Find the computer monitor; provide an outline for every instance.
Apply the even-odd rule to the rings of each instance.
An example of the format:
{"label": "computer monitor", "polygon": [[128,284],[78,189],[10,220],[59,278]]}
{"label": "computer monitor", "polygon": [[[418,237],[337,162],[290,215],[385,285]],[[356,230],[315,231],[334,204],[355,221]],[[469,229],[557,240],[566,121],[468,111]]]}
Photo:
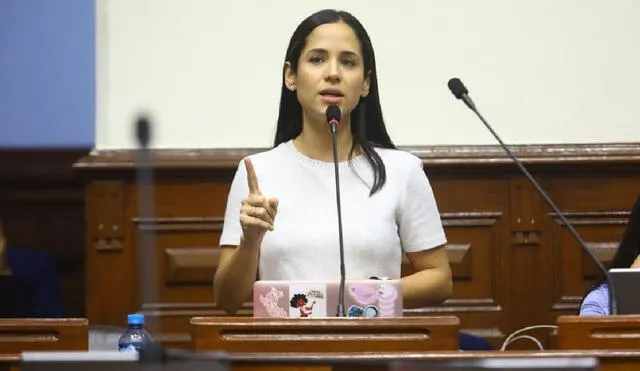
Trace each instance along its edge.
{"label": "computer monitor", "polygon": [[615,287],[618,304],[618,314],[622,315],[635,314],[640,314],[640,295],[638,295],[638,289],[640,285],[640,268],[615,268],[609,270],[612,282]]}
{"label": "computer monitor", "polygon": [[[635,269],[624,266],[618,266],[612,265],[609,270],[612,282],[609,283],[615,287],[618,309],[618,314],[640,314],[640,295],[638,295],[638,286],[640,283],[640,269]],[[620,260],[625,262],[632,261],[637,258],[640,253],[640,196],[638,196],[630,215],[627,226],[619,245],[617,254],[629,254]]]}

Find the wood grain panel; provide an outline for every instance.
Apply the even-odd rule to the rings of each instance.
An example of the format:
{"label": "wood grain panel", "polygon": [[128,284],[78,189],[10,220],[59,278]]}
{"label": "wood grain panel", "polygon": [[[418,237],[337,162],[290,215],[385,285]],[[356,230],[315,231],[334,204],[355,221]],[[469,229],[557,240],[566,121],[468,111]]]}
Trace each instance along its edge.
{"label": "wood grain panel", "polygon": [[[462,329],[484,336],[498,346],[511,331],[530,325],[554,324],[557,315],[575,312],[578,299],[596,273],[583,253],[559,223],[536,191],[498,146],[434,146],[407,149],[422,158],[440,209],[448,240],[447,249],[454,276],[454,295],[442,305],[404,311],[410,317],[444,314],[459,316]],[[87,293],[88,317],[106,324],[122,324],[127,313],[140,309],[137,290],[137,239],[141,229],[154,231],[156,239],[159,302],[143,304],[142,308],[148,315],[157,317],[170,342],[187,346],[188,320],[191,316],[224,316],[215,304],[210,283],[217,264],[217,247],[229,186],[239,162],[244,156],[264,149],[199,150],[153,150],[155,177],[155,216],[149,220],[141,220],[137,209],[138,189],[134,183],[135,159],[133,151],[96,151],[75,164],[75,168],[87,183],[87,247],[98,238],[94,223],[116,216],[108,209],[114,204],[121,205],[122,234],[111,238],[122,240],[120,250],[96,252],[87,258],[87,267],[92,271],[87,280],[94,293]],[[546,189],[564,213],[568,213],[589,244],[603,261],[610,259],[640,186],[640,144],[573,145],[515,145],[514,151]],[[115,181],[123,195],[109,206],[100,205],[108,201],[95,189]],[[237,315],[251,316],[251,306],[248,302]],[[402,275],[411,274],[410,263],[404,259]],[[515,344],[515,349],[531,349],[532,343]],[[122,299],[115,303],[105,299],[115,295]],[[554,344],[551,335],[544,345]]]}
{"label": "wood grain panel", "polygon": [[558,327],[558,343],[559,349],[570,350],[607,349],[640,349],[640,315],[619,315],[617,316],[596,317],[590,316],[586,317],[572,316],[560,316],[557,321]]}
{"label": "wood grain panel", "polygon": [[2,148],[0,152],[0,216],[3,220],[8,244],[11,248],[43,250],[52,254],[56,260],[64,305],[64,315],[71,317],[83,317],[85,313],[85,266],[84,261],[85,209],[84,182],[76,176],[72,164],[89,153],[89,148],[38,148],[10,149]]}
{"label": "wood grain panel", "polygon": [[18,354],[24,351],[44,351],[67,350],[85,351],[88,350],[88,320],[81,318],[68,318],[66,319],[0,319],[0,354]]}
{"label": "wood grain panel", "polygon": [[220,252],[218,248],[204,247],[187,247],[185,248],[170,248],[165,250],[166,258],[166,269],[167,285],[174,284],[212,284],[213,279],[219,259]]}
{"label": "wood grain panel", "polygon": [[458,344],[459,321],[456,317],[442,316],[426,318],[405,318],[398,320],[380,318],[372,321],[364,321],[360,319],[341,318],[304,321],[296,319],[279,319],[226,317],[192,318],[191,323],[195,351],[205,351],[220,350],[232,353],[302,353],[312,349],[323,353],[346,352],[424,351],[445,350],[457,350]]}
{"label": "wood grain panel", "polygon": [[[576,312],[585,290],[585,286],[593,282],[601,276],[600,271],[587,253],[583,250],[579,244],[556,215],[550,214],[555,223],[552,232],[553,246],[557,246],[554,262],[561,273],[557,276],[556,287],[559,291],[552,308],[572,311]],[[570,212],[565,215],[590,248],[604,265],[608,265],[617,248],[629,216],[629,212],[592,212],[586,213]]]}

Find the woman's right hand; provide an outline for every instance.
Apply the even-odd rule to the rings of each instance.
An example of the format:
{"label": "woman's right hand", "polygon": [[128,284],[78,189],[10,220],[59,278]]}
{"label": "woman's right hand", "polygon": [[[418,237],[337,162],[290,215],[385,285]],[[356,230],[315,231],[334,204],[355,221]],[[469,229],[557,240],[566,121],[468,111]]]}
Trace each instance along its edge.
{"label": "woman's right hand", "polygon": [[240,221],[243,232],[243,245],[252,245],[256,246],[260,244],[267,230],[271,231],[274,230],[274,223],[277,212],[278,200],[274,198],[267,198],[263,196],[260,190],[256,174],[250,159],[245,157],[244,163],[246,168],[249,190],[249,194],[242,202],[240,212]]}

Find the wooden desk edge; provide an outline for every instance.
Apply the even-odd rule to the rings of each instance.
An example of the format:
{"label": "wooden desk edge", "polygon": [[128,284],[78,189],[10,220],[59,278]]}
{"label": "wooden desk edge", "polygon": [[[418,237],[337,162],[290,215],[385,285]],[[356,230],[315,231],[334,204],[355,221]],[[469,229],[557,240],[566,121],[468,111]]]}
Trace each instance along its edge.
{"label": "wooden desk edge", "polygon": [[436,326],[460,326],[460,319],[456,316],[438,315],[440,316],[424,316],[389,318],[378,318],[374,319],[366,318],[357,318],[349,317],[341,318],[335,317],[302,319],[298,318],[270,318],[248,317],[225,317],[195,316],[190,319],[190,325],[194,326],[227,324],[235,325],[239,324],[248,325],[265,325],[263,324],[289,326],[292,324],[303,326],[322,326],[329,325],[349,326],[355,323],[394,326],[400,326],[419,323],[427,323]]}
{"label": "wooden desk edge", "polygon": [[304,361],[308,360],[319,361],[361,360],[366,361],[386,361],[398,359],[407,360],[466,359],[491,358],[549,358],[582,357],[613,358],[619,357],[640,358],[640,350],[636,349],[623,350],[559,350],[537,351],[437,351],[425,353],[421,352],[387,352],[329,353],[232,353],[228,354],[232,362],[249,362],[261,360],[280,361],[288,361],[293,360]]}
{"label": "wooden desk edge", "polygon": [[19,354],[0,354],[0,363],[19,363],[21,360],[21,355]]}
{"label": "wooden desk edge", "polygon": [[0,328],[5,327],[18,327],[22,326],[26,327],[37,326],[58,327],[77,326],[89,327],[89,320],[86,318],[0,318]]}
{"label": "wooden desk edge", "polygon": [[592,324],[605,323],[609,324],[614,323],[625,325],[631,323],[640,323],[640,315],[622,315],[600,316],[590,316],[568,315],[562,315],[557,317],[556,322],[557,326],[561,326],[565,324],[585,324],[587,323]]}

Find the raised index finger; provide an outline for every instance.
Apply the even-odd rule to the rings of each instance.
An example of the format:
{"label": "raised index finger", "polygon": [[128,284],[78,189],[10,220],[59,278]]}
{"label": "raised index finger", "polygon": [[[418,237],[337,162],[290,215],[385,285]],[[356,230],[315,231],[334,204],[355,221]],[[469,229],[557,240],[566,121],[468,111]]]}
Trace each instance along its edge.
{"label": "raised index finger", "polygon": [[244,161],[247,173],[247,177],[250,195],[251,194],[261,195],[261,192],[259,188],[258,181],[254,168],[250,159],[247,157]]}

